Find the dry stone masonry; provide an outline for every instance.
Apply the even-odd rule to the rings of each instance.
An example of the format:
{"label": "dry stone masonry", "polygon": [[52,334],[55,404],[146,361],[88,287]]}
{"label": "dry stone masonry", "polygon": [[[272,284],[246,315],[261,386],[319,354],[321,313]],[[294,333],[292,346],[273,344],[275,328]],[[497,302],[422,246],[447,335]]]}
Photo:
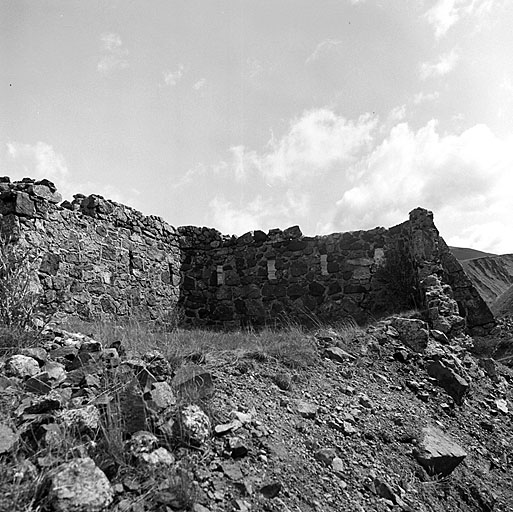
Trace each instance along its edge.
{"label": "dry stone masonry", "polygon": [[52,183],[45,180],[35,182],[26,178],[23,182],[11,183],[4,177],[0,183],[0,211],[3,234],[32,250],[36,249],[40,259],[39,278],[46,306],[57,310],[64,315],[75,315],[85,319],[96,319],[102,317],[135,317],[154,320],[175,309],[179,298],[180,268],[179,238],[175,229],[156,217],[143,215],[135,210],[94,195],[87,197],[77,194],[71,203],[66,201],[60,204],[61,198]]}
{"label": "dry stone masonry", "polygon": [[54,185],[47,180],[36,181],[28,178],[12,184],[8,178],[0,178],[0,221],[3,235],[37,253],[39,265],[39,284],[46,307],[58,310],[60,316],[74,316],[89,320],[110,317],[133,317],[150,321],[165,320],[182,313],[185,324],[228,328],[249,325],[277,324],[293,320],[303,322],[342,321],[349,318],[362,322],[385,313],[412,308],[424,309],[432,327],[448,335],[467,329],[478,334],[487,334],[495,325],[492,314],[437,231],[430,211],[419,208],[411,212],[408,221],[394,227],[310,237],[304,236],[297,226],[284,230],[256,231],[237,237],[223,235],[214,229],[186,226],[175,229],[157,217],[144,215],[133,209],[95,195],[75,195],[72,202],[62,201]]}

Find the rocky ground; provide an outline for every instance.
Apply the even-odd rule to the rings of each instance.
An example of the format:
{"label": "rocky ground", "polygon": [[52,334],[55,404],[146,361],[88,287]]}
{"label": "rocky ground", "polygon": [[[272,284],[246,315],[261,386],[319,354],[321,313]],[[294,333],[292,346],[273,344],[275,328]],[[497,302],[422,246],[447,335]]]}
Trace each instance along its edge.
{"label": "rocky ground", "polygon": [[[322,329],[314,333],[275,333],[274,351],[256,344],[254,350],[195,351],[178,361],[156,351],[130,352],[120,343],[99,342],[87,336],[58,330],[47,331],[34,347],[20,349],[4,357],[0,368],[0,510],[113,511],[302,511],[513,511],[513,452],[511,442],[512,370],[490,358],[475,356],[475,341],[463,334],[449,340],[440,331],[430,331],[420,319],[394,317],[365,328]],[[487,342],[480,339],[480,352]]]}

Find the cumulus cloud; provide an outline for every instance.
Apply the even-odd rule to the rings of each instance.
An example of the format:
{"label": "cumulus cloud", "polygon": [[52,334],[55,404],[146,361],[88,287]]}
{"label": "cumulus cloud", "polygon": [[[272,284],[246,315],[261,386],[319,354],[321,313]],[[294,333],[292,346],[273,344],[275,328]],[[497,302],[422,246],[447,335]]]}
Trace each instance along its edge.
{"label": "cumulus cloud", "polygon": [[105,33],[101,35],[100,39],[102,54],[98,63],[97,68],[99,72],[106,73],[116,70],[127,68],[129,64],[127,59],[128,55],[128,50],[124,47],[120,36],[115,33]]}
{"label": "cumulus cloud", "polygon": [[325,56],[335,51],[342,45],[342,41],[333,39],[326,39],[319,43],[314,50],[311,55],[307,58],[305,63],[309,64],[316,61]]}
{"label": "cumulus cloud", "polygon": [[390,226],[405,219],[406,213],[417,206],[428,207],[436,212],[436,223],[447,240],[454,244],[462,240],[461,233],[466,232],[465,240],[475,241],[475,247],[485,250],[508,250],[506,246],[512,242],[508,234],[513,227],[505,215],[511,208],[510,192],[513,181],[510,171],[513,164],[513,137],[502,139],[493,134],[486,125],[477,125],[459,134],[438,134],[437,122],[433,120],[415,132],[407,123],[398,124],[382,142],[356,164],[348,175],[348,186],[337,204],[338,210],[330,227],[340,230],[371,227],[379,225]]}
{"label": "cumulus cloud", "polygon": [[293,177],[315,176],[328,171],[335,165],[347,164],[353,161],[361,151],[370,144],[377,124],[377,118],[366,113],[354,121],[337,115],[333,111],[324,108],[304,112],[302,116],[292,122],[286,134],[279,141],[270,140],[265,151],[261,153],[239,146],[231,149],[235,165],[231,166],[240,181],[252,172],[257,172],[269,183],[283,182]]}
{"label": "cumulus cloud", "polygon": [[[229,158],[214,167],[215,180],[227,179],[227,183],[210,203],[207,215],[208,221],[223,232],[240,234],[253,229],[265,229],[300,224],[306,234],[319,234],[394,225],[405,220],[409,211],[419,206],[434,210],[436,224],[448,243],[499,253],[513,251],[513,227],[511,191],[513,187],[513,133],[508,137],[495,135],[488,126],[480,124],[455,132],[443,132],[435,119],[418,128],[405,121],[407,111],[400,105],[382,119],[365,114],[355,119],[347,119],[326,108],[307,111],[293,121],[281,137],[273,138],[260,152],[241,145],[232,147]],[[423,95],[418,100],[429,101]]]}
{"label": "cumulus cloud", "polygon": [[466,16],[473,16],[478,22],[482,22],[485,15],[492,11],[492,8],[496,8],[502,4],[502,0],[438,0],[425,14],[425,18],[434,27],[436,37],[440,38],[446,34],[448,30],[462,18]]}
{"label": "cumulus cloud", "polygon": [[9,167],[15,179],[20,179],[24,177],[31,177],[39,179],[46,178],[53,181],[65,180],[69,172],[67,165],[63,155],[55,151],[54,147],[44,142],[40,141],[34,144],[29,144],[14,142],[7,143],[7,153],[10,161]]}
{"label": "cumulus cloud", "polygon": [[309,212],[309,194],[288,190],[281,196],[279,202],[273,197],[265,197],[258,195],[251,200],[237,205],[223,197],[216,197],[209,202],[209,217],[218,230],[224,233],[240,235],[246,232],[257,229],[267,230],[278,227],[286,227],[297,224],[298,220]]}
{"label": "cumulus cloud", "polygon": [[134,206],[138,203],[139,190],[134,189],[123,191],[116,187],[108,184],[91,181],[80,182],[72,174],[63,154],[59,153],[48,143],[39,141],[34,144],[14,142],[6,143],[5,159],[0,155],[2,165],[11,179],[20,180],[25,177],[36,179],[47,179],[54,182],[62,196],[69,199],[76,193],[91,194],[98,194],[115,201]]}
{"label": "cumulus cloud", "polygon": [[180,81],[183,76],[184,72],[184,67],[181,63],[178,68],[174,71],[169,71],[171,70],[166,71],[163,73],[164,83],[167,85],[172,87],[176,85]]}
{"label": "cumulus cloud", "polygon": [[419,75],[421,80],[425,80],[429,78],[441,77],[447,75],[455,66],[459,58],[457,53],[454,49],[449,52],[442,55],[435,61],[422,63],[419,68]]}

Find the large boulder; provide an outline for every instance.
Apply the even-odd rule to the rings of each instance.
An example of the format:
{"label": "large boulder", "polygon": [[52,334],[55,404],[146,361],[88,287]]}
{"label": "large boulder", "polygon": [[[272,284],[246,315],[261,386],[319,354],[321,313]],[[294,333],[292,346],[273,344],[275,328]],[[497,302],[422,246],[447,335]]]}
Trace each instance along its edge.
{"label": "large boulder", "polygon": [[427,427],[422,430],[422,435],[417,447],[413,452],[416,459],[424,468],[429,475],[440,475],[447,476],[463,461],[467,454],[463,449],[450,438],[440,430],[434,427]]}

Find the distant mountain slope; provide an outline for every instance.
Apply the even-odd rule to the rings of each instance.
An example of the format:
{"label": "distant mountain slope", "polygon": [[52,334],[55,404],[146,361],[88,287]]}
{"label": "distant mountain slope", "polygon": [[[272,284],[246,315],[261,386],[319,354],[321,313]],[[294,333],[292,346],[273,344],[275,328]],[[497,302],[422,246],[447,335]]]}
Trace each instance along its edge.
{"label": "distant mountain slope", "polygon": [[469,248],[451,247],[450,248],[451,251],[456,258],[461,261],[489,256],[495,256],[495,254],[485,252]]}
{"label": "distant mountain slope", "polygon": [[491,308],[499,296],[505,293],[513,284],[513,254],[506,254],[506,255],[482,257],[460,261],[465,271],[476,287],[483,298]]}
{"label": "distant mountain slope", "polygon": [[513,286],[510,286],[507,290],[496,299],[491,305],[491,309],[493,313],[496,317],[500,317],[513,314]]}

